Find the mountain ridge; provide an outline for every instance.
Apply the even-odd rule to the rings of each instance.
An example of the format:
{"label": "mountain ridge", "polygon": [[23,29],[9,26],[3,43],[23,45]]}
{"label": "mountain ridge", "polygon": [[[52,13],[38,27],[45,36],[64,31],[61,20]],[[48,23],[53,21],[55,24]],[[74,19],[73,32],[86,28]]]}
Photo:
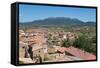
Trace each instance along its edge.
{"label": "mountain ridge", "polygon": [[96,23],[91,21],[85,22],[82,21],[76,18],[62,17],[49,17],[51,18],[46,18],[41,20],[37,20],[29,22],[27,22],[23,23],[25,22],[21,23],[21,22],[18,24],[23,25],[34,25],[32,26],[37,25],[70,25],[83,26],[95,26]]}

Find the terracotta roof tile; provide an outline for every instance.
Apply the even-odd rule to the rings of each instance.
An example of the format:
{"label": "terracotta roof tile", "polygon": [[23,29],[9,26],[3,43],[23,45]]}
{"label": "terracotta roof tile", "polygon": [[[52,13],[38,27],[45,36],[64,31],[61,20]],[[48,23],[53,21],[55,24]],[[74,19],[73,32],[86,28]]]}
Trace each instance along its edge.
{"label": "terracotta roof tile", "polygon": [[70,48],[66,48],[66,51],[71,54],[77,57],[79,57],[86,60],[95,60],[96,58],[96,56],[92,54],[79,49],[74,47],[68,47]]}

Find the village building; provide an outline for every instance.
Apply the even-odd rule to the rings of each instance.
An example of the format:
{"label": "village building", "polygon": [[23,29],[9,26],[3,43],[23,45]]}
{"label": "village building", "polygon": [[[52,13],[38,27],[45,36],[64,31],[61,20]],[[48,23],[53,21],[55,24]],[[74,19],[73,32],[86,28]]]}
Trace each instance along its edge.
{"label": "village building", "polygon": [[[23,40],[21,40],[23,43],[27,43],[26,47],[24,46],[22,47],[22,44],[21,44],[19,49],[20,49],[21,54],[19,56],[21,55],[22,58],[22,55],[21,54],[23,54],[23,56],[24,58],[31,58],[32,60],[36,60],[36,58],[40,56],[42,58],[42,61],[44,58],[44,54],[47,53],[47,45],[46,45],[46,40],[47,40],[44,36],[45,33],[45,30],[44,33],[42,33],[43,31],[41,31],[40,29],[38,30],[27,31],[23,37]],[[26,56],[24,56],[25,54]],[[23,44],[24,45],[24,44]],[[23,51],[22,50],[23,50]]]}
{"label": "village building", "polygon": [[[63,47],[61,46],[62,42],[60,41],[64,40],[68,40],[73,41],[77,38],[79,37],[74,33],[72,32],[48,32],[48,30],[44,29],[30,29],[26,31],[26,32],[22,30],[19,30],[19,57],[20,57],[19,59],[23,61],[25,60],[23,59],[27,60],[25,59],[29,60],[30,63],[40,63],[50,61],[66,61],[81,60],[89,60],[93,59],[93,60],[97,58],[93,55],[87,52],[85,52],[77,48],[70,46],[72,47]],[[26,64],[26,61],[25,62]]]}

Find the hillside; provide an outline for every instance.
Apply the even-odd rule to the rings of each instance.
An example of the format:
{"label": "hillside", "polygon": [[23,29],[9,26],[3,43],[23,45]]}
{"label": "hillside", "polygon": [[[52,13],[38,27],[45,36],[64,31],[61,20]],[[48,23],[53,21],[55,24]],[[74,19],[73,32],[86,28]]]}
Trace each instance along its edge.
{"label": "hillside", "polygon": [[96,23],[94,22],[84,22],[78,19],[73,18],[75,19],[63,17],[51,17],[53,18],[48,18],[41,20],[37,20],[30,22],[20,22],[20,24],[18,25],[23,26],[55,26],[53,25],[62,26],[60,25],[69,26],[95,26]]}

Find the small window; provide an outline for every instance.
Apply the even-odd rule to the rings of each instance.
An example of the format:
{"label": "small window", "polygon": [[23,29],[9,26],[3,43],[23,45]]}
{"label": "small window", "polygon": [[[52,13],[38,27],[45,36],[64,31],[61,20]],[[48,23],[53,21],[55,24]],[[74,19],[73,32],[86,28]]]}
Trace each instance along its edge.
{"label": "small window", "polygon": [[40,54],[40,49],[39,52]]}
{"label": "small window", "polygon": [[21,47],[24,49],[26,47]]}

